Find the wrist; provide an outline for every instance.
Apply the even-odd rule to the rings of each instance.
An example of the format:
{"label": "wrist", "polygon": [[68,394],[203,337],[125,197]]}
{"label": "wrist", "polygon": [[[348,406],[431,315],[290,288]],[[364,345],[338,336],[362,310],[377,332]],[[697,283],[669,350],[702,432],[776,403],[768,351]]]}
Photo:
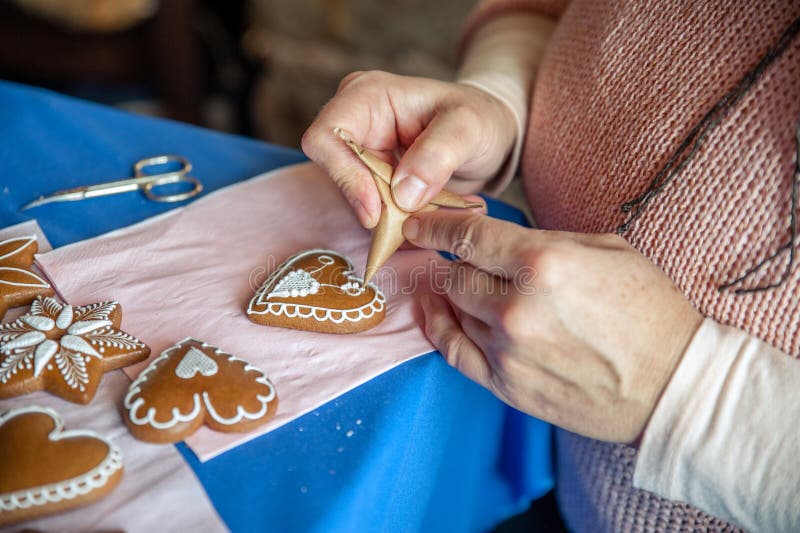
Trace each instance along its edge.
{"label": "wrist", "polygon": [[527,119],[531,88],[547,42],[555,24],[551,19],[539,15],[515,13],[494,18],[480,28],[471,41],[457,78],[457,82],[479,89],[499,102],[504,109],[505,118],[511,116],[513,127],[513,141],[509,143],[508,156],[496,175],[485,188],[490,194],[501,192],[513,176],[520,156]]}

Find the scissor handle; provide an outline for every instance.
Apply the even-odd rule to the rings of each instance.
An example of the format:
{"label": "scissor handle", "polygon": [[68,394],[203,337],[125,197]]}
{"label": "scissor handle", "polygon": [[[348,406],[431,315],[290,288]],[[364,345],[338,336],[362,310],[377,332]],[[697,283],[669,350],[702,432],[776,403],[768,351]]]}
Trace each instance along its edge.
{"label": "scissor handle", "polygon": [[182,156],[166,154],[168,155],[160,155],[142,159],[135,163],[134,168],[135,177],[143,177],[148,175],[144,171],[147,167],[165,164],[174,162],[180,164],[181,168],[173,171],[169,171],[164,174],[168,174],[172,172],[186,174],[192,170],[192,163]]}
{"label": "scissor handle", "polygon": [[[169,203],[182,201],[197,195],[203,190],[203,186],[201,182],[195,178],[178,173],[165,175],[156,181],[148,182],[141,185],[142,193],[149,199],[153,201],[160,202]],[[157,187],[178,182],[187,182],[193,184],[193,189],[184,192],[172,194],[159,195],[153,190]]]}
{"label": "scissor handle", "polygon": [[[203,190],[202,182],[188,175],[192,168],[192,164],[182,156],[176,155],[159,155],[140,160],[134,166],[134,171],[137,178],[143,178],[152,177],[152,180],[139,182],[144,195],[152,201],[169,203],[182,201],[197,195]],[[162,195],[155,192],[156,188],[160,186],[179,182],[187,182],[193,184],[193,188],[187,191],[179,193]],[[168,171],[154,175],[147,174],[145,170],[149,167],[168,163],[178,163],[180,168],[172,171]]]}

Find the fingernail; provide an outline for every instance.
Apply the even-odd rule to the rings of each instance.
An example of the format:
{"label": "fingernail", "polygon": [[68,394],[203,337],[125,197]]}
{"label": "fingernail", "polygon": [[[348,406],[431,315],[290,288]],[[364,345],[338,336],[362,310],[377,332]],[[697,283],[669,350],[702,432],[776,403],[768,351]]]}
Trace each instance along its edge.
{"label": "fingernail", "polygon": [[392,189],[395,201],[397,202],[398,206],[405,210],[410,211],[417,210],[428,187],[426,183],[416,176],[409,175],[396,180],[392,185]]}
{"label": "fingernail", "polygon": [[403,225],[403,234],[407,239],[412,241],[417,239],[419,234],[420,224],[419,220],[415,217],[409,217]]}

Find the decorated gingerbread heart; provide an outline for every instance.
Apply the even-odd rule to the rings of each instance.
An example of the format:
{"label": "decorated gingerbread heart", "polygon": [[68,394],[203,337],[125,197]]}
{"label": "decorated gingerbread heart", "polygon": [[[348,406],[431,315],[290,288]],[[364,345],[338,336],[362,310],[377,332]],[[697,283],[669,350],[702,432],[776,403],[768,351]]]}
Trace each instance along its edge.
{"label": "decorated gingerbread heart", "polygon": [[8,308],[24,305],[29,303],[38,296],[47,296],[52,295],[54,291],[46,281],[30,270],[38,245],[36,235],[0,240],[0,320]]}
{"label": "decorated gingerbread heart", "polygon": [[52,409],[32,406],[15,409],[0,415],[0,526],[80,507],[103,498],[119,483],[123,473],[122,454],[118,447],[94,432],[85,430],[64,431],[61,417]]}
{"label": "decorated gingerbread heart", "polygon": [[385,297],[374,284],[363,284],[361,279],[353,275],[353,266],[349,259],[334,251],[314,249],[299,253],[286,261],[265,281],[248,304],[247,315],[250,320],[259,324],[330,333],[353,333],[370,329],[382,321],[385,315]]}
{"label": "decorated gingerbread heart", "polygon": [[73,403],[86,404],[93,398],[103,373],[139,362],[147,358],[151,350],[142,342],[119,328],[123,312],[118,302],[104,302],[83,306],[74,306],[61,303],[50,297],[38,297],[31,305],[29,312],[13,322],[0,325],[0,398],[7,398],[44,389]]}
{"label": "decorated gingerbread heart", "polygon": [[140,440],[159,443],[180,442],[204,425],[221,432],[243,432],[256,428],[271,419],[277,410],[278,400],[274,386],[263,372],[238,358],[202,341],[187,338],[166,350],[150,363],[132,383],[124,400],[124,419],[131,433]]}

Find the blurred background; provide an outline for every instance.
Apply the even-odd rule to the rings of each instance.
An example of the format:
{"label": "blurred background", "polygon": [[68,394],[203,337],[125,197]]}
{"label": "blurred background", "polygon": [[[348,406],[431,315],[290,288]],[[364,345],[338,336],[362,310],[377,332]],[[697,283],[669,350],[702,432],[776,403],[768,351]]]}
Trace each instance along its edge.
{"label": "blurred background", "polygon": [[450,80],[455,70],[455,50],[460,28],[474,0],[376,2],[365,0],[10,0],[0,3],[0,78],[44,87],[142,114],[163,116],[224,131],[249,135],[286,146],[298,146],[302,133],[323,104],[333,95],[341,77],[354,70],[378,69]]}

